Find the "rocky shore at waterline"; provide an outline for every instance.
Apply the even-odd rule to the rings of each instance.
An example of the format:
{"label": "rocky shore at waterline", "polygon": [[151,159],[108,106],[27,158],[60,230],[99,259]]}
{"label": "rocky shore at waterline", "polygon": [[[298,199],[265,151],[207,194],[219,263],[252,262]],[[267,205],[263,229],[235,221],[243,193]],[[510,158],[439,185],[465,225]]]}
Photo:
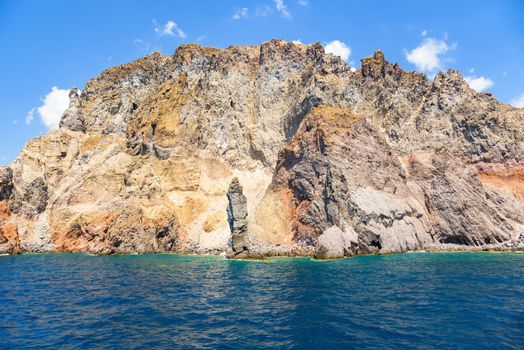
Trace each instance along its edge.
{"label": "rocky shore at waterline", "polygon": [[523,250],[524,246],[524,110],[500,103],[490,94],[473,91],[459,72],[451,70],[437,74],[432,82],[423,74],[405,71],[386,60],[381,50],[361,60],[361,68],[353,72],[341,58],[325,53],[321,44],[305,45],[273,39],[258,46],[234,46],[224,49],[182,44],[171,57],[156,53],[127,64],[111,68],[89,81],[81,90],[70,89],[70,106],[63,115],[59,128],[28,142],[14,163],[0,168],[0,253],[47,252],[83,252],[95,254],[168,253],[219,254],[223,252],[234,258],[307,255],[327,259],[366,254],[386,254],[413,251]]}

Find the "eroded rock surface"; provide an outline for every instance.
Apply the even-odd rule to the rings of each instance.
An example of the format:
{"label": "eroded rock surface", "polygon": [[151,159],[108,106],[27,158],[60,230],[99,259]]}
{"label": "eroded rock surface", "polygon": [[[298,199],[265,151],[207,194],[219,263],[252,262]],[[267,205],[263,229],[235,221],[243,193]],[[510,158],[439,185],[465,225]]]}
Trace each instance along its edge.
{"label": "eroded rock surface", "polygon": [[524,245],[524,111],[498,102],[492,95],[471,90],[458,71],[440,72],[431,82],[423,74],[405,71],[387,61],[381,50],[362,60],[362,68],[353,73],[341,59],[325,52],[320,44],[304,45],[272,39],[257,46],[233,46],[223,49],[203,47],[193,44],[180,46],[173,56],[151,55],[125,65],[110,68],[88,82],[80,91],[75,88],[70,91],[70,106],[63,115],[59,128],[29,142],[9,167],[0,167],[0,252],[55,251],[105,253],[163,252],[218,253],[231,250],[233,256],[280,255],[314,255],[321,259],[362,254],[381,254],[420,250],[522,249]]}
{"label": "eroded rock surface", "polygon": [[316,259],[337,259],[353,255],[357,251],[358,243],[358,237],[355,231],[351,227],[347,227],[345,231],[344,231],[337,226],[332,226],[326,230],[319,236],[314,255]]}
{"label": "eroded rock surface", "polygon": [[237,177],[232,180],[227,193],[228,203],[227,211],[228,221],[231,232],[231,247],[233,252],[230,257],[241,257],[249,255],[248,216],[247,207],[247,201],[246,197],[243,193],[242,188]]}
{"label": "eroded rock surface", "polygon": [[11,168],[7,167],[0,167],[0,201],[4,201],[9,199],[11,196],[12,191],[13,187],[13,174]]}

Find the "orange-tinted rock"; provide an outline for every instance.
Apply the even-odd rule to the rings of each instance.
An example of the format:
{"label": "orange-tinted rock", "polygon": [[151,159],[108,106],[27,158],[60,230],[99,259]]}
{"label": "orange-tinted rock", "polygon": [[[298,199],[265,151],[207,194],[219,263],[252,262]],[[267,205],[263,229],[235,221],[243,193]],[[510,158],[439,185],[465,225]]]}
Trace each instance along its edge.
{"label": "orange-tinted rock", "polygon": [[[18,247],[22,251],[73,251],[99,253],[172,252],[218,253],[230,249],[231,233],[226,213],[228,187],[237,176],[246,202],[242,227],[253,253],[272,255],[312,254],[320,241],[319,256],[331,257],[367,253],[389,253],[420,249],[515,249],[524,243],[522,168],[518,160],[524,159],[524,111],[498,102],[492,95],[475,93],[456,70],[438,74],[432,82],[419,72],[405,72],[396,64],[388,63],[381,50],[362,60],[362,68],[354,73],[340,57],[325,53],[320,44],[304,45],[273,39],[258,46],[233,46],[223,49],[202,47],[194,44],[180,46],[172,57],[155,53],[125,65],[110,68],[88,82],[81,90],[70,89],[70,106],[63,116],[59,128],[29,142],[12,165],[0,168],[0,224],[6,232],[1,247]],[[16,235],[20,244],[10,245]]]}
{"label": "orange-tinted rock", "polygon": [[478,177],[481,182],[486,185],[495,187],[513,195],[517,199],[524,201],[524,162],[512,162],[511,163],[493,164],[480,164],[476,166],[477,174]]}

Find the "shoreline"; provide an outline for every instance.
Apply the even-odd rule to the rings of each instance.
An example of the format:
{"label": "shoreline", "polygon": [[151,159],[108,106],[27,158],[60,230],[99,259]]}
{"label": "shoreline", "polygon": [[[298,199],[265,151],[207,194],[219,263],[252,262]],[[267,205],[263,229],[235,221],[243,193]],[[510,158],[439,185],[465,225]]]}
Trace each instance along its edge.
{"label": "shoreline", "polygon": [[219,260],[259,262],[267,262],[271,260],[286,259],[307,259],[319,262],[327,262],[362,257],[379,257],[399,255],[418,254],[436,255],[443,254],[479,253],[484,254],[524,254],[524,250],[520,249],[465,249],[463,250],[422,250],[390,253],[384,254],[364,254],[349,256],[333,259],[317,259],[312,255],[278,255],[264,256],[260,258],[245,258],[233,259],[221,254],[190,254],[181,252],[169,253],[171,252],[153,253],[141,253],[119,254],[94,254],[86,252],[57,252],[53,251],[45,252],[23,252],[15,254],[3,253],[0,256],[4,256],[51,255],[64,255],[62,256],[72,255],[98,257],[128,257],[161,256],[184,257],[211,258],[222,258]]}

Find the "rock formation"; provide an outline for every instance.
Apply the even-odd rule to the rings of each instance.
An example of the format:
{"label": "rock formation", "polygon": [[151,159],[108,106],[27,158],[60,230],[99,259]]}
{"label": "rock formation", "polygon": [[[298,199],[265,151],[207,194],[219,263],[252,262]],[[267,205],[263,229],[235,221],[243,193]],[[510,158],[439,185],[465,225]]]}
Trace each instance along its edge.
{"label": "rock formation", "polygon": [[325,53],[321,44],[303,45],[273,39],[258,46],[233,46],[222,50],[190,44],[180,46],[172,57],[155,53],[125,65],[110,68],[88,82],[81,90],[71,89],[70,104],[57,129],[29,142],[10,166],[0,168],[0,253],[32,252],[149,253],[161,252],[214,253],[232,250],[232,256],[275,255],[314,255],[320,258],[426,250],[524,249],[524,110],[498,102],[491,94],[474,92],[457,71],[440,72],[432,82],[423,74],[403,71],[398,65],[387,62],[381,50],[362,60],[361,68],[353,73],[342,59]]}
{"label": "rock formation", "polygon": [[325,230],[320,236],[319,235],[314,255],[316,259],[337,259],[354,255],[358,246],[358,237],[355,231],[350,228],[345,228],[345,231],[341,230],[338,226],[333,226]]}
{"label": "rock formation", "polygon": [[243,193],[242,188],[237,177],[235,177],[232,181],[228,189],[227,195],[228,201],[227,213],[229,225],[231,232],[231,245],[232,251],[231,257],[244,257],[249,256],[248,218],[247,205],[247,201],[246,197]]}
{"label": "rock formation", "polygon": [[11,196],[12,191],[13,187],[13,178],[12,180],[13,175],[12,170],[8,167],[0,167],[0,201],[4,201],[8,200]]}

